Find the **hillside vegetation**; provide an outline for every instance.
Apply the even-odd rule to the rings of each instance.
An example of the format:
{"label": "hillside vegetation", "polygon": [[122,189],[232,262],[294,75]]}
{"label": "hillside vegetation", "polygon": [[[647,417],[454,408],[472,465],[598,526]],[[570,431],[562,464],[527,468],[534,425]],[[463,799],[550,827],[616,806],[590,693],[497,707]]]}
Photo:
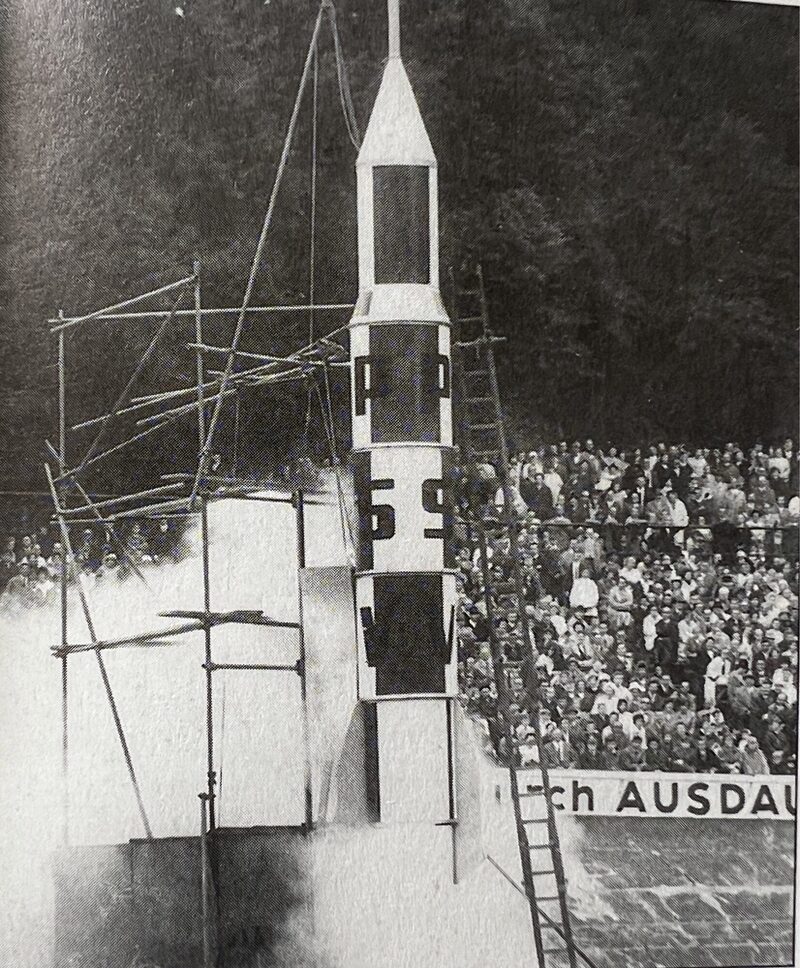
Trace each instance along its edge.
{"label": "hillside vegetation", "polygon": [[[538,432],[637,442],[656,436],[709,441],[795,433],[797,414],[797,97],[798,11],[752,4],[664,0],[402,0],[406,63],[440,163],[443,266],[474,256],[484,263],[495,327],[510,338],[503,360],[504,388],[518,444],[532,443]],[[0,238],[0,442],[5,486],[41,483],[42,437],[55,435],[54,345],[46,319],[58,310],[85,311],[186,275],[196,253],[203,263],[203,300],[209,305],[234,305],[241,299],[317,6],[304,0],[183,0],[180,8],[165,0],[33,0],[4,12],[4,216]],[[350,301],[355,296],[354,150],[344,130],[330,37],[326,31],[321,47],[316,295],[320,301]],[[302,302],[308,298],[311,104],[308,99],[256,290],[256,301]],[[96,327],[69,340],[70,422],[100,413],[113,401],[155,328],[155,322]],[[377,89],[385,44],[385,5],[375,0],[338,0],[337,15],[362,131]],[[276,462],[303,447],[305,389],[256,390],[242,401],[242,449],[257,448]],[[196,455],[195,435],[181,428],[108,463],[96,483],[145,480],[168,467],[188,468]],[[252,322],[242,346],[268,352],[302,345],[308,334],[308,318],[281,316]],[[167,339],[142,392],[192,379],[188,324]],[[223,346],[233,329],[231,320],[208,327],[207,342]],[[334,388],[342,441],[347,437],[344,385]],[[342,314],[316,320],[317,330],[346,322]],[[323,433],[312,416],[310,447],[319,448]],[[231,438],[229,418],[219,440]]]}

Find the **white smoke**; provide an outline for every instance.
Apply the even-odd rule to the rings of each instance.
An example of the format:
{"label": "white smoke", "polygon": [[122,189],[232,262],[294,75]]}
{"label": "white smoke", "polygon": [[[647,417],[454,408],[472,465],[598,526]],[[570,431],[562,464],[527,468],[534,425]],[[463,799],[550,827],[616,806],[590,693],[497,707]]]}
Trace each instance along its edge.
{"label": "white smoke", "polygon": [[[451,829],[414,826],[321,829],[313,839],[311,912],[290,926],[279,962],[316,968],[419,968],[481,968],[491,962],[509,968],[532,964],[530,919],[525,901],[486,860],[465,871],[454,886]],[[61,665],[50,652],[60,641],[60,611],[57,606],[0,618],[0,666],[5,693],[0,709],[0,802],[5,832],[0,844],[5,900],[0,915],[0,965],[4,968],[42,968],[50,963],[53,938],[52,852],[62,843],[64,792],[61,773]],[[167,645],[109,650],[104,656],[155,837],[198,834],[199,793],[206,786],[204,637],[194,632]],[[302,753],[297,744],[300,708],[296,676],[232,671],[215,674],[216,768],[222,772],[219,805],[222,825],[295,824],[302,822]],[[70,839],[73,844],[120,843],[144,833],[93,652],[69,658],[70,783]],[[223,500],[210,508],[212,609],[259,608],[275,618],[293,620],[298,615],[294,510],[288,505]],[[187,559],[146,570],[147,588],[136,578],[102,580],[88,595],[97,634],[102,640],[166,627],[180,621],[157,614],[172,609],[203,609],[200,545],[194,532]],[[289,662],[296,658],[296,636],[249,625],[214,629],[215,660]],[[519,881],[519,859],[510,811],[496,802],[493,789],[506,773],[480,754],[485,847]],[[347,559],[337,503],[306,508],[307,562],[309,566],[340,564]],[[561,823],[570,890],[597,915],[597,892],[580,864],[577,824]],[[69,639],[72,644],[90,640],[75,591],[69,602]]]}
{"label": "white smoke", "polygon": [[[62,781],[61,664],[50,651],[61,642],[60,608],[56,605],[15,614],[0,613],[0,676],[4,686],[0,712],[0,809],[5,834],[0,840],[0,868],[3,872],[4,902],[0,911],[0,967],[39,968],[50,963],[52,951],[52,852],[63,843],[65,787]],[[199,794],[206,784],[204,637],[194,632],[163,645],[106,650],[103,654],[154,836],[196,835],[199,829]],[[220,771],[222,823],[231,825],[299,823],[303,817],[297,737],[300,717],[299,685],[293,673],[215,672],[215,768]],[[143,828],[93,651],[69,658],[69,836],[72,844],[120,843],[143,835]],[[209,505],[212,610],[256,609],[282,620],[297,621],[297,572],[295,512],[291,505],[230,500]],[[197,528],[189,534],[191,552],[183,561],[146,568],[147,588],[136,577],[103,579],[87,594],[98,639],[106,640],[174,626],[184,620],[159,617],[160,611],[203,609],[202,562]],[[213,630],[215,661],[293,663],[298,656],[295,632],[254,626],[231,626]],[[306,558],[309,566],[339,563],[345,559],[337,507],[310,503],[306,509]],[[90,638],[75,589],[69,590],[69,643],[88,643]]]}

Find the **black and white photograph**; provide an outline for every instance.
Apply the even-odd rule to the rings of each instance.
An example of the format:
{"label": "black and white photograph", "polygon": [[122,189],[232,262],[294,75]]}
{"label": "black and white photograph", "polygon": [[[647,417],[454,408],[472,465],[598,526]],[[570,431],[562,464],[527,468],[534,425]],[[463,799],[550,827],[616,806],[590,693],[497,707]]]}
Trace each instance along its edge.
{"label": "black and white photograph", "polygon": [[0,0],[0,968],[791,968],[796,953],[798,628],[800,577],[799,4],[698,0]]}

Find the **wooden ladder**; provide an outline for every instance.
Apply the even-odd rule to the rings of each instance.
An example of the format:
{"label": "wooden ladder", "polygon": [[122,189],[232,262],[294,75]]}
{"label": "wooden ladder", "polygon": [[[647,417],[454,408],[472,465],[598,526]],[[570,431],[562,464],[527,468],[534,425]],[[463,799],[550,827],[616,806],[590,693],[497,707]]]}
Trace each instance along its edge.
{"label": "wooden ladder", "polygon": [[[521,890],[528,900],[539,968],[576,968],[577,956],[591,967],[592,961],[575,945],[568,911],[566,882],[549,776],[539,722],[539,682],[535,671],[533,644],[527,611],[518,541],[519,524],[509,477],[509,458],[493,347],[504,340],[491,331],[481,266],[476,268],[459,288],[450,272],[452,315],[456,337],[454,359],[461,400],[461,453],[470,481],[469,528],[480,559],[493,672],[498,698],[498,710],[506,746],[511,795],[523,878]],[[517,738],[508,712],[513,693],[507,659],[496,634],[495,621],[513,609],[517,613],[522,633],[529,706],[541,781],[520,792],[517,764]],[[501,526],[509,536],[513,579],[500,589],[493,581],[488,553],[487,528]],[[503,498],[499,514],[490,516],[478,496],[479,464],[491,464],[497,473]]]}

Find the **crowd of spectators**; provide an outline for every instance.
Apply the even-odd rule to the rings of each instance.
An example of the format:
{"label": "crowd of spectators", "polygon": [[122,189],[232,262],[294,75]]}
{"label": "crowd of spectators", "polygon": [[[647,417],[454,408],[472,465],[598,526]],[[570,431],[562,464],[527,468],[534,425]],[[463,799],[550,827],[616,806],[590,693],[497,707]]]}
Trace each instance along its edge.
{"label": "crowd of spectators", "polygon": [[[591,441],[540,448],[511,459],[510,482],[519,522],[518,555],[533,653],[526,659],[522,621],[514,588],[510,538],[500,510],[499,482],[494,466],[480,465],[478,478],[467,483],[463,495],[478,493],[486,526],[495,629],[489,627],[480,554],[466,513],[456,518],[460,599],[459,665],[464,703],[485,725],[487,741],[501,760],[513,755],[522,766],[538,761],[531,716],[538,715],[543,754],[551,768],[764,774],[796,773],[798,629],[798,459],[792,440],[778,447],[753,446],[747,454],[734,443],[713,451],[660,444],[643,451],[598,450]],[[508,714],[516,743],[508,750],[495,686],[489,637],[492,630],[509,672],[514,693]]]}
{"label": "crowd of spectators", "polygon": [[[125,579],[134,569],[167,560],[177,561],[183,552],[182,521],[162,518],[129,523],[115,528],[114,534],[104,525],[70,527],[69,535],[75,558],[74,564],[69,564],[67,577],[70,583],[80,582],[84,590],[91,590],[97,583],[114,579]],[[57,601],[65,550],[54,525],[45,521],[36,522],[26,514],[16,524],[6,528],[0,553],[0,611],[13,612],[41,607]]]}

